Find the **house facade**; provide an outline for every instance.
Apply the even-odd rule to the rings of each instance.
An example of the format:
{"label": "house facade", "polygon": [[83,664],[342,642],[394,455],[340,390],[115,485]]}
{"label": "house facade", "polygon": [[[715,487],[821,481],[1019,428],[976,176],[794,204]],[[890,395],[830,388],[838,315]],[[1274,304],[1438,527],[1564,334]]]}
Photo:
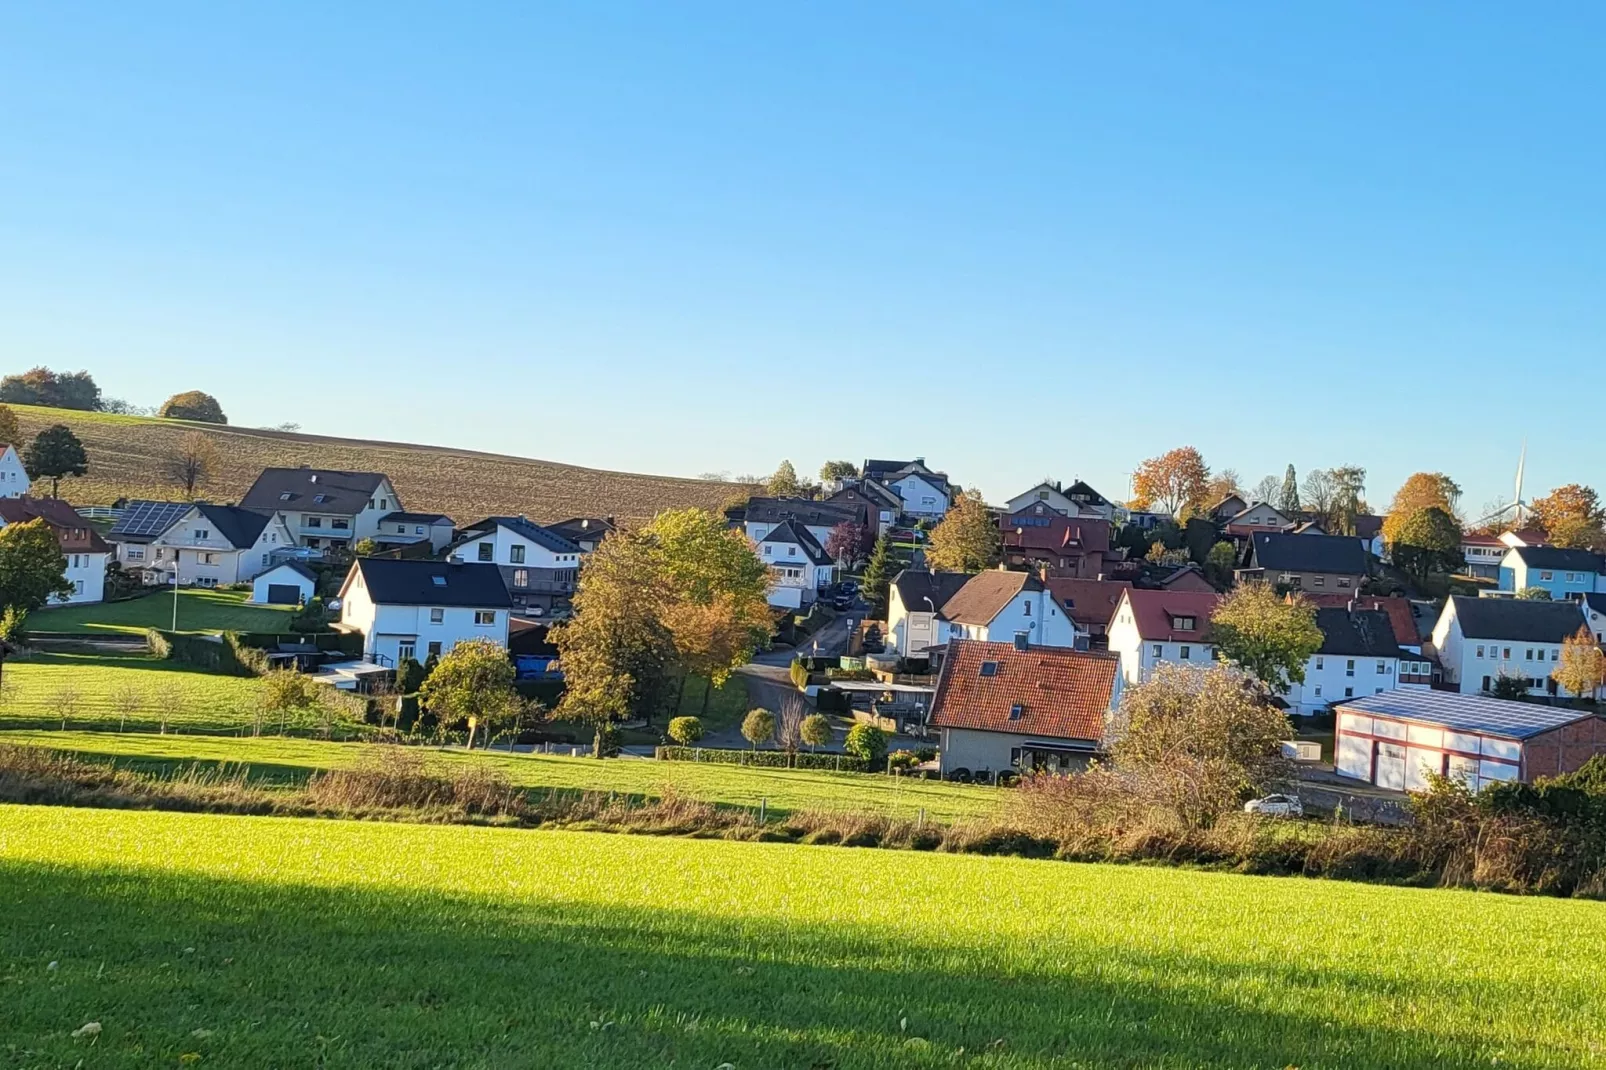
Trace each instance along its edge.
{"label": "house facade", "polygon": [[252,603],[267,605],[304,605],[312,599],[316,592],[317,576],[312,570],[297,562],[289,561],[276,564],[252,578]]}
{"label": "house facade", "polygon": [[242,508],[266,514],[280,513],[298,546],[314,549],[348,549],[363,538],[379,539],[382,519],[404,508],[389,479],[383,474],[300,468],[273,468],[265,469],[239,503]]}
{"label": "house facade", "polygon": [[1360,542],[1354,537],[1266,532],[1253,532],[1237,575],[1238,582],[1260,580],[1286,589],[1297,590],[1351,592],[1358,591],[1369,570],[1368,555]]}
{"label": "house facade", "polygon": [[341,627],[364,635],[363,659],[391,668],[410,658],[422,662],[432,655],[444,655],[464,640],[486,638],[506,649],[512,603],[497,565],[363,557],[354,561],[340,589]]}
{"label": "house facade", "polygon": [[1014,641],[1019,637],[1034,646],[1087,647],[1087,639],[1038,578],[1023,572],[994,570],[973,575],[905,570],[892,582],[888,603],[887,647],[905,657],[919,657],[958,638],[989,642]]}
{"label": "house facade", "polygon": [[1467,573],[1477,578],[1499,579],[1501,562],[1509,547],[1496,536],[1468,533],[1462,536],[1460,549],[1464,559]]}
{"label": "house facade", "polygon": [[842,522],[873,529],[872,514],[866,503],[822,501],[802,498],[753,497],[742,510],[742,526],[749,539],[760,545],[767,535],[778,526],[789,521],[804,527],[822,548],[830,541],[832,529]]}
{"label": "house facade", "polygon": [[1292,715],[1310,715],[1324,712],[1335,703],[1402,688],[1426,689],[1431,687],[1431,665],[1423,655],[1406,651],[1396,640],[1392,619],[1387,611],[1334,607],[1317,609],[1317,623],[1323,635],[1322,646],[1306,661],[1304,682],[1293,684],[1284,696]]}
{"label": "house facade", "polygon": [[1046,569],[1049,575],[1095,580],[1105,572],[1106,559],[1110,557],[1111,526],[1108,521],[1094,517],[1072,517],[1056,512],[1046,503],[1036,503],[1017,513],[1003,517],[999,520],[1003,560],[1012,567],[1041,571]]}
{"label": "house facade", "polygon": [[1530,587],[1546,590],[1553,600],[1581,600],[1585,595],[1606,590],[1606,557],[1586,550],[1566,549],[1550,546],[1525,546],[1509,547],[1500,559],[1499,571],[1500,587],[1502,591],[1517,592]]}
{"label": "house facade", "polygon": [[940,766],[944,775],[1034,771],[1079,772],[1102,751],[1108,718],[1119,701],[1122,684],[1117,659],[1109,653],[957,638],[948,645],[933,701],[930,723],[938,729]]}
{"label": "house facade", "polygon": [[119,554],[125,568],[146,572],[147,582],[167,584],[177,583],[182,586],[216,586],[248,582],[273,565],[275,553],[295,545],[293,535],[280,514],[264,514],[236,507],[196,503],[150,542],[122,544]]}
{"label": "house facade", "polygon": [[17,498],[27,496],[31,486],[31,481],[14,446],[10,444],[0,445],[0,498]]}
{"label": "house facade", "polygon": [[1067,496],[1058,482],[1049,482],[1045,481],[1028,490],[1009,499],[1005,506],[1005,514],[1023,513],[1039,505],[1057,514],[1068,516],[1080,515],[1080,507]]}
{"label": "house facade", "polygon": [[843,486],[824,500],[827,504],[861,506],[873,521],[875,537],[883,536],[897,521],[903,506],[902,497],[878,482],[860,480]]}
{"label": "house facade", "polygon": [[1108,649],[1119,657],[1122,676],[1127,685],[1139,684],[1146,680],[1158,666],[1169,663],[1208,666],[1216,659],[1216,648],[1209,642],[1210,620],[1221,596],[1213,592],[1131,589],[1123,592],[1108,628]]}
{"label": "house facade", "polygon": [[1502,675],[1526,680],[1529,695],[1554,696],[1564,693],[1549,675],[1559,664],[1562,643],[1588,624],[1588,606],[1574,602],[1452,596],[1447,600],[1433,631],[1431,641],[1445,674],[1445,682],[1456,686],[1462,694],[1489,694]]}
{"label": "house facade", "polygon": [[1049,576],[1043,582],[1061,609],[1069,615],[1080,633],[1087,635],[1090,649],[1108,648],[1108,628],[1125,591],[1132,588],[1131,581],[1093,580]]}
{"label": "house facade", "polygon": [[769,529],[755,545],[755,550],[762,562],[771,568],[771,582],[766,598],[773,607],[800,609],[816,601],[820,590],[830,586],[834,579],[835,563],[807,526],[798,521],[789,519]]}
{"label": "house facade", "polygon": [[522,517],[499,516],[486,518],[468,526],[447,550],[447,554],[466,563],[493,565],[501,572],[512,607],[529,616],[562,617],[569,613],[583,551],[578,545]]}
{"label": "house facade", "polygon": [[374,541],[383,546],[399,546],[428,543],[432,553],[439,554],[453,539],[455,533],[453,519],[443,514],[402,512],[398,510],[379,519]]}
{"label": "house facade", "polygon": [[112,548],[68,503],[55,498],[0,497],[0,528],[42,519],[55,534],[66,563],[64,577],[70,589],[67,594],[53,596],[53,604],[79,604],[99,602],[105,598],[105,577],[107,565],[112,556]]}

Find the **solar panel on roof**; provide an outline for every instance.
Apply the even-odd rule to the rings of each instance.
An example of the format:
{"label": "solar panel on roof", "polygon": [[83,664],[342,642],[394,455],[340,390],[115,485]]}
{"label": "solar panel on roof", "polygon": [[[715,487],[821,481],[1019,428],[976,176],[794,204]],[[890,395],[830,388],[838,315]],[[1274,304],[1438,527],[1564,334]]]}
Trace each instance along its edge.
{"label": "solar panel on roof", "polygon": [[130,502],[112,528],[112,535],[145,536],[153,537],[163,533],[183,516],[192,507],[187,503],[143,501]]}

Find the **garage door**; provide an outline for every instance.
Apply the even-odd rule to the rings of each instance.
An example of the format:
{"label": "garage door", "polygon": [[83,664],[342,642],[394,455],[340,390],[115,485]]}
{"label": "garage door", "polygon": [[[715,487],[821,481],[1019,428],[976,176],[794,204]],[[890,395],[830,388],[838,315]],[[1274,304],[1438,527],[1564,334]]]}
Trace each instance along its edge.
{"label": "garage door", "polygon": [[300,603],[300,588],[294,584],[268,584],[267,600],[268,604],[278,604],[295,605]]}
{"label": "garage door", "polygon": [[1394,744],[1379,742],[1378,747],[1376,770],[1374,782],[1377,786],[1397,790],[1404,790],[1406,777],[1406,747]]}

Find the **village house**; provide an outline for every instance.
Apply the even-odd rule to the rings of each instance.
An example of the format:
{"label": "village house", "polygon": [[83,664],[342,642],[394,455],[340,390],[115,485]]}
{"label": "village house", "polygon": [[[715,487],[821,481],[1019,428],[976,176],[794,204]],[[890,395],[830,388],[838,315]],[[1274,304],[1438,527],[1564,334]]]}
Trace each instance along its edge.
{"label": "village house", "polygon": [[341,628],[363,634],[363,659],[384,666],[394,667],[409,659],[421,661],[450,652],[461,641],[486,637],[505,649],[508,639],[512,603],[499,566],[490,564],[361,557],[354,562],[341,587]]}
{"label": "village house", "polygon": [[1315,618],[1324,638],[1318,651],[1306,661],[1304,683],[1293,683],[1284,697],[1291,714],[1308,715],[1322,712],[1333,703],[1401,688],[1427,688],[1431,686],[1431,665],[1422,655],[1408,652],[1397,641],[1391,617],[1386,611],[1332,607],[1317,609]]}
{"label": "village house", "polygon": [[1518,592],[1528,588],[1542,589],[1548,592],[1553,600],[1580,600],[1587,594],[1606,591],[1606,557],[1590,551],[1549,546],[1521,546],[1508,548],[1500,560],[1499,571],[1500,589],[1507,592]]}
{"label": "village house", "polygon": [[1282,588],[1297,590],[1353,592],[1358,590],[1369,569],[1367,554],[1358,540],[1347,536],[1301,535],[1256,531],[1251,538],[1236,577],[1239,582],[1262,580]]}
{"label": "village house", "polygon": [[804,527],[822,548],[830,541],[832,530],[839,524],[845,523],[874,530],[869,506],[863,503],[821,501],[803,498],[753,497],[744,506],[727,512],[727,518],[739,519],[748,538],[756,544],[761,544],[773,529],[789,521]]}
{"label": "village house", "polygon": [[595,550],[605,537],[617,530],[614,517],[598,518],[577,517],[545,525],[546,530],[579,546],[583,553],[589,553]]}
{"label": "village house", "polygon": [[31,487],[31,481],[15,448],[10,444],[0,445],[0,498],[26,497]]}
{"label": "village house", "polygon": [[1399,596],[1384,596],[1302,591],[1298,595],[1319,608],[1348,608],[1380,611],[1387,614],[1395,637],[1402,649],[1415,654],[1422,654],[1424,641],[1437,618],[1420,622],[1415,608],[1409,599]]}
{"label": "village house", "polygon": [[1587,625],[1587,607],[1574,602],[1452,596],[1448,599],[1432,632],[1432,646],[1442,666],[1446,683],[1456,685],[1463,694],[1489,693],[1500,676],[1518,677],[1526,682],[1529,695],[1554,697],[1561,691],[1549,674],[1559,665],[1562,643]]}
{"label": "village house", "polygon": [[57,604],[78,604],[100,602],[105,598],[105,573],[113,549],[67,502],[55,498],[3,497],[0,501],[0,528],[40,519],[52,529],[66,562],[64,576],[71,590],[67,594],[53,596]]}
{"label": "village house", "polygon": [[294,538],[280,514],[267,514],[232,506],[193,503],[147,543],[122,543],[118,554],[126,569],[143,571],[147,583],[173,584],[208,587],[248,582],[277,562],[276,554],[294,547]]}
{"label": "village house", "polygon": [[1246,506],[1235,513],[1218,519],[1225,536],[1241,544],[1246,543],[1257,533],[1284,533],[1294,526],[1292,519],[1265,501]]}
{"label": "village house", "polygon": [[1208,667],[1216,657],[1215,648],[1209,641],[1210,618],[1222,596],[1212,592],[1131,589],[1124,591],[1108,627],[1108,649],[1120,657],[1122,675],[1128,685],[1143,683],[1160,664],[1173,663]]}
{"label": "village house", "polygon": [[439,554],[452,540],[455,534],[453,519],[443,514],[403,512],[399,511],[388,514],[380,519],[374,541],[382,547],[393,547],[428,543],[431,554]]}
{"label": "village house", "polygon": [[1116,520],[1116,507],[1112,502],[1081,479],[1077,479],[1062,489],[1062,494],[1073,503],[1079,515],[1086,517],[1092,517],[1112,522]]}
{"label": "village house", "polygon": [[946,474],[934,471],[925,465],[924,458],[916,458],[912,461],[866,460],[861,469],[861,479],[878,481],[899,495],[902,504],[901,513],[915,519],[940,520],[946,513],[958,488],[951,485]]}
{"label": "village house", "polygon": [[1087,635],[1090,649],[1108,648],[1108,627],[1124,592],[1132,587],[1131,581],[1093,580],[1050,576],[1043,581],[1053,598],[1072,620],[1079,632]]}
{"label": "village house", "polygon": [[1061,773],[1082,771],[1101,752],[1108,719],[1119,701],[1122,686],[1118,658],[1109,653],[1040,646],[1021,641],[1002,643],[960,638],[949,643],[939,676],[929,722],[940,732],[940,759],[942,775],[969,778],[979,773],[1047,771]]}
{"label": "village house", "polygon": [[317,576],[310,568],[296,561],[285,561],[272,566],[252,579],[252,602],[256,604],[301,606],[310,601],[316,593]]}
{"label": "village house", "polygon": [[1500,576],[1500,561],[1510,548],[1496,536],[1468,532],[1462,536],[1460,548],[1465,564],[1466,573],[1474,577],[1499,580]]}
{"label": "village house", "polygon": [[835,505],[862,506],[874,524],[874,536],[883,536],[897,521],[902,511],[903,503],[901,497],[894,491],[874,480],[857,480],[846,484],[823,500],[827,503]]}
{"label": "village house", "polygon": [[511,604],[515,610],[531,616],[560,617],[567,615],[576,586],[582,551],[578,545],[522,517],[497,516],[485,518],[466,527],[446,550],[448,556],[469,563],[495,565],[502,575]]}
{"label": "village house", "polygon": [[1092,517],[1072,517],[1056,512],[1047,503],[1037,503],[1020,512],[1000,518],[1001,539],[1003,559],[1008,565],[1038,571],[1046,569],[1049,575],[1095,580],[1105,572],[1106,558],[1110,556],[1111,527],[1108,521]]}
{"label": "village house", "polygon": [[836,564],[806,525],[799,521],[787,519],[768,529],[755,548],[760,560],[771,568],[771,582],[767,595],[768,604],[781,608],[800,609],[816,601],[820,590],[830,586],[834,579]]}
{"label": "village house", "polygon": [[378,538],[383,517],[402,510],[402,504],[388,478],[383,474],[302,468],[266,468],[240,501],[240,507],[268,515],[281,514],[297,545],[312,549],[346,549],[366,538]]}
{"label": "village house", "polygon": [[886,647],[904,657],[921,657],[959,637],[993,642],[1014,641],[1018,635],[1035,646],[1087,647],[1086,637],[1060,607],[1039,578],[1029,573],[995,570],[969,575],[961,573],[934,573],[907,568],[894,579],[889,596]]}

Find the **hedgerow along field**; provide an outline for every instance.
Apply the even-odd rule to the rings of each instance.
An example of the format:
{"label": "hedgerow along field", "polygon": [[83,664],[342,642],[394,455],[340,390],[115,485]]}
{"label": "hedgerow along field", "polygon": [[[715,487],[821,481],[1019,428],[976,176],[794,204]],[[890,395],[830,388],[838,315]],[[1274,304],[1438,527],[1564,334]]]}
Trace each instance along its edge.
{"label": "hedgerow along field", "polygon": [[0,811],[0,891],[9,921],[0,931],[6,992],[0,1043],[32,1065],[143,1067],[152,1065],[426,1067],[446,1065],[614,1068],[927,1067],[1596,1067],[1606,1055],[1606,994],[1598,983],[1606,904],[984,857],[554,832],[4,806]]}
{"label": "hedgerow along field", "polygon": [[[473,764],[499,772],[511,785],[535,792],[614,793],[634,799],[656,799],[671,794],[727,806],[764,809],[777,816],[809,810],[851,811],[913,820],[923,811],[929,821],[950,822],[996,816],[1008,790],[874,774],[854,774],[626,759],[597,760],[589,757],[419,748],[433,768],[447,775]],[[356,767],[376,749],[371,745],[269,736],[237,738],[189,734],[167,735],[58,731],[0,731],[0,742],[46,747],[140,771],[172,775],[191,768],[246,767],[249,782],[293,786],[302,784],[314,771]]]}
{"label": "hedgerow along field", "polygon": [[249,589],[213,589],[194,587],[179,589],[176,595],[170,588],[128,600],[44,608],[30,614],[27,623],[31,631],[77,635],[116,634],[143,634],[151,629],[174,630],[175,607],[178,633],[217,633],[225,631],[274,633],[287,632],[295,610],[287,607],[251,605]]}
{"label": "hedgerow along field", "polygon": [[90,463],[87,476],[62,481],[61,496],[77,505],[109,504],[122,497],[171,499],[182,491],[161,477],[165,462],[185,433],[200,430],[215,442],[218,468],[200,489],[200,496],[213,501],[237,501],[265,467],[307,465],[324,469],[387,472],[408,510],[444,512],[462,524],[490,515],[523,514],[545,523],[575,516],[614,516],[622,520],[645,520],[668,508],[717,508],[742,487],[728,483],[599,470],[545,461],[436,446],[347,439],[308,434],[18,405],[12,406],[26,441],[50,424],[65,423],[84,443]]}
{"label": "hedgerow along field", "polygon": [[26,658],[7,659],[0,677],[0,729],[83,727],[157,731],[165,725],[169,731],[237,733],[248,729],[258,714],[260,685],[257,679],[218,675],[142,654],[37,653]]}

